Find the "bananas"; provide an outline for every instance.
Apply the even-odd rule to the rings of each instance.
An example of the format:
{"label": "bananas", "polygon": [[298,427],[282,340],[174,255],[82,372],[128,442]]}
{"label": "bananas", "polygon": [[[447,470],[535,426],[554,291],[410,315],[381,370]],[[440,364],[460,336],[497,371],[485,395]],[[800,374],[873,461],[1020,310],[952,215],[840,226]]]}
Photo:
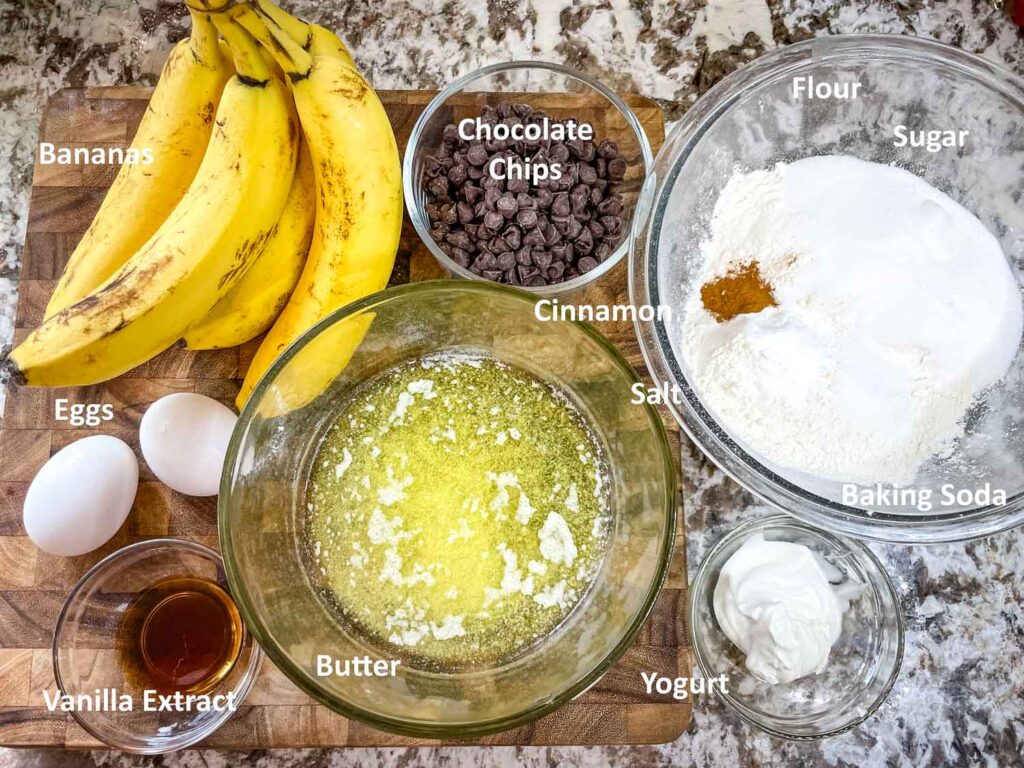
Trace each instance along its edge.
{"label": "bananas", "polygon": [[[385,287],[392,271],[401,228],[402,202],[398,148],[387,116],[376,94],[358,73],[344,44],[330,30],[295,19],[266,0],[189,0],[194,32],[171,55],[134,145],[153,149],[157,166],[124,167],[67,267],[43,323],[9,354],[7,365],[17,380],[36,386],[79,386],[101,382],[125,373],[180,340],[192,350],[237,346],[266,332],[236,400],[241,408],[257,382],[281,352],[318,321],[340,307]],[[290,411],[314,399],[344,368],[372,320],[365,317],[332,328],[322,355],[307,356],[290,376],[289,395],[267,407]],[[219,51],[229,49],[235,67]]]}
{"label": "bananas", "polygon": [[[319,320],[344,305],[384,288],[391,274],[401,231],[402,205],[398,148],[386,114],[374,91],[358,73],[336,56],[311,56],[268,17],[245,5],[238,5],[226,12],[270,49],[292,84],[292,92],[316,171],[317,202],[316,221],[309,257],[295,290],[254,357],[235,403],[241,408],[263,374],[282,351]],[[280,406],[289,410],[300,407],[321,393],[345,365],[361,338],[361,333],[348,336],[346,345],[338,348],[297,380],[301,383]]]}
{"label": "bananas", "polygon": [[233,72],[230,59],[222,53],[214,26],[208,17],[192,12],[193,25],[190,37],[180,42],[172,51],[132,144],[135,148],[152,150],[153,164],[122,166],[90,227],[72,254],[46,309],[45,317],[49,318],[88,295],[123,265],[156,231],[182,198],[202,162],[223,88]]}
{"label": "bananas", "polygon": [[265,16],[269,23],[277,26],[293,40],[299,43],[304,50],[315,56],[326,56],[339,59],[354,70],[355,64],[346,46],[333,32],[320,25],[306,23],[287,13],[267,0],[254,0],[252,6],[255,11]]}
{"label": "bananas", "polygon": [[305,263],[313,232],[315,209],[314,173],[308,151],[303,145],[299,152],[297,170],[281,216],[259,255],[235,286],[201,319],[186,332],[184,340],[187,347],[194,350],[213,349],[235,346],[254,338],[269,328],[284,306],[295,287]]}
{"label": "bananas", "polygon": [[166,220],[128,261],[92,293],[49,318],[12,352],[9,359],[14,375],[30,385],[61,386],[97,383],[124,373],[174,343],[188,327],[207,314],[238,281],[268,239],[284,207],[294,171],[299,139],[298,125],[286,86],[272,75],[252,40],[239,28],[229,25],[221,29],[233,51],[237,73],[226,84],[215,117],[215,128],[195,178]]}

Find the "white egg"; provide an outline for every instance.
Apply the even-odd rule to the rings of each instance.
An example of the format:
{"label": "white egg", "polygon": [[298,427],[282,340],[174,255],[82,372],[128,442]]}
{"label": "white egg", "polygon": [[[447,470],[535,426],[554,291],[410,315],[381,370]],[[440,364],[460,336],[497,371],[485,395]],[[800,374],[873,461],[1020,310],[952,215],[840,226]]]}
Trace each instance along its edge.
{"label": "white egg", "polygon": [[237,419],[233,411],[221,403],[205,396],[193,393],[175,393],[157,400],[146,410],[140,425],[140,442],[144,459],[157,478],[171,488],[181,493],[196,496],[217,495],[223,465],[229,441]]}
{"label": "white egg", "polygon": [[137,492],[139,472],[138,462],[131,448],[118,438],[104,435],[96,435],[81,439],[65,447],[49,459],[35,476],[29,488],[23,510],[24,525],[29,537],[42,550],[54,555],[77,556],[95,550],[114,536],[130,512]]}

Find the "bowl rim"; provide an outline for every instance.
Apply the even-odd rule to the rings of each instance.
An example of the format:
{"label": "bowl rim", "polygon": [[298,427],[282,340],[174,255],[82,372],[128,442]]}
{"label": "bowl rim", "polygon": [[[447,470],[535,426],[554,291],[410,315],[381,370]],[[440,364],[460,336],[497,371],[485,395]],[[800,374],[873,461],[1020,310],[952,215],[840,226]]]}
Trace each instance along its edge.
{"label": "bowl rim", "polygon": [[[561,64],[539,60],[514,60],[485,66],[458,78],[434,96],[417,118],[407,142],[402,165],[403,195],[409,216],[420,239],[440,265],[453,276],[477,282],[493,282],[458,265],[438,246],[430,232],[429,223],[419,203],[414,185],[414,158],[427,123],[449,99],[477,80],[499,73],[517,70],[544,70],[579,81],[608,100],[623,117],[632,130],[640,147],[645,178],[653,165],[655,158],[645,130],[634,112],[617,93],[598,80],[584,73]],[[623,229],[622,239],[614,251],[594,269],[575,278],[558,283],[535,287],[517,286],[523,290],[541,297],[554,297],[566,295],[589,285],[611,271],[628,256],[631,222],[627,222]],[[632,219],[636,218],[635,210]]]}
{"label": "bowl rim", "polygon": [[[478,722],[446,725],[423,721],[410,721],[370,712],[336,697],[327,696],[313,681],[312,677],[278,648],[266,626],[252,608],[249,591],[236,558],[227,511],[227,502],[231,495],[232,476],[239,457],[243,433],[257,411],[259,402],[280,372],[299,351],[328,328],[350,316],[364,312],[384,302],[403,300],[420,293],[457,292],[476,294],[500,293],[526,303],[535,304],[539,297],[527,291],[490,281],[449,279],[414,282],[386,288],[335,310],[305,332],[278,357],[257,384],[242,410],[230,439],[218,499],[218,530],[226,576],[238,608],[247,626],[267,657],[300,689],[319,703],[344,716],[375,728],[406,736],[429,738],[469,738],[504,731],[533,721],[559,708],[590,688],[629,649],[651,612],[669,571],[677,537],[679,477],[664,421],[658,411],[647,402],[642,405],[659,446],[668,488],[662,510],[667,532],[661,542],[657,568],[641,606],[626,630],[602,660],[573,684],[522,712]],[[643,381],[616,346],[588,322],[557,320],[576,326],[605,350],[613,364],[634,382]]]}
{"label": "bowl rim", "polygon": [[882,595],[890,601],[896,616],[896,635],[897,647],[894,663],[878,696],[863,712],[840,726],[816,733],[795,734],[767,724],[758,718],[751,709],[729,694],[714,688],[713,693],[743,721],[771,735],[793,741],[815,741],[842,734],[853,729],[875,714],[888,697],[901,671],[905,653],[906,621],[898,593],[892,580],[883,564],[864,542],[822,529],[810,523],[787,514],[774,513],[744,522],[734,527],[711,546],[698,568],[689,591],[687,616],[689,637],[696,664],[706,676],[717,665],[712,665],[699,640],[697,628],[702,624],[698,618],[697,596],[699,589],[710,577],[711,571],[725,564],[720,562],[721,554],[730,544],[771,527],[786,526],[826,541],[840,544],[851,552],[860,562],[878,575]]}
{"label": "bowl rim", "polygon": [[[1024,113],[1024,78],[984,58],[938,41],[893,34],[859,34],[818,37],[776,49],[726,76],[699,99],[683,116],[663,144],[641,193],[631,232],[628,277],[630,301],[636,306],[660,301],[659,262],[654,244],[660,232],[671,191],[694,146],[737,99],[766,82],[804,69],[809,64],[837,58],[885,59],[916,58],[944,64],[1019,103]],[[685,433],[722,472],[771,507],[836,533],[890,543],[919,544],[959,542],[993,535],[1024,524],[1024,489],[1007,499],[1006,503],[957,512],[913,515],[882,511],[869,511],[831,501],[779,476],[734,441],[697,398],[675,356],[666,323],[656,317],[646,321],[638,315],[633,322],[643,358],[654,381],[676,384],[684,395],[681,405],[669,398],[666,405]],[[666,166],[663,179],[658,177],[662,165]]]}
{"label": "bowl rim", "polygon": [[[134,542],[118,549],[104,557],[85,572],[68,594],[58,615],[51,645],[51,659],[56,685],[61,694],[68,695],[62,678],[59,660],[59,641],[73,601],[94,577],[128,555],[148,550],[165,549],[188,551],[218,563],[226,575],[223,559],[217,551],[198,542],[170,537],[160,537]],[[139,738],[132,735],[133,742],[119,741],[113,743],[85,718],[76,707],[70,711],[74,719],[84,730],[103,744],[135,754],[148,755],[166,754],[193,746],[216,731],[237,712],[237,707],[233,710],[225,709],[205,725],[161,742],[151,744],[138,744]],[[253,686],[262,665],[263,651],[253,635],[252,651],[247,668],[239,682],[233,689],[238,695],[237,699],[239,707]],[[162,737],[146,737],[148,742]]]}

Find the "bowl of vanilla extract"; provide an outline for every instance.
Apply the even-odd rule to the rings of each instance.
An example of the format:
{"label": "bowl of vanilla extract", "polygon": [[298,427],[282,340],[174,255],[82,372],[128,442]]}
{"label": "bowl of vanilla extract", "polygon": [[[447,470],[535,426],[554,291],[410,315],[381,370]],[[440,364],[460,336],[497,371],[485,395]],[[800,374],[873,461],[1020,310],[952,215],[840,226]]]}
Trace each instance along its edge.
{"label": "bowl of vanilla extract", "polygon": [[45,693],[48,708],[70,714],[93,737],[113,747],[138,754],[160,754],[192,746],[214,732],[235,713],[254,682],[263,656],[245,626],[228,588],[220,555],[199,543],[167,538],[134,543],[111,554],[91,568],[71,591],[58,618],[53,645],[53,662],[57,691]]}

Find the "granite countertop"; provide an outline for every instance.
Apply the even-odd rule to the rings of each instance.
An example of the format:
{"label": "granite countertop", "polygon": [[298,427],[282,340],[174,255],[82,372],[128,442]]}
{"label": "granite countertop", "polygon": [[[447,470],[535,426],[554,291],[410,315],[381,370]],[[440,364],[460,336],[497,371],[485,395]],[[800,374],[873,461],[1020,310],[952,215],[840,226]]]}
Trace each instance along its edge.
{"label": "granite countertop", "polygon": [[[1024,530],[981,541],[929,548],[873,545],[897,584],[908,624],[906,658],[894,691],[878,713],[854,731],[823,742],[803,744],[774,740],[745,726],[709,696],[697,700],[691,729],[675,743],[656,747],[296,751],[246,753],[194,752],[146,759],[105,752],[75,754],[0,749],[0,765],[259,765],[271,768],[310,764],[340,766],[644,765],[829,766],[1007,766],[1024,764],[1024,588]],[[670,123],[723,75],[770,49],[815,35],[879,32],[927,36],[964,47],[1024,74],[1024,34],[984,0],[480,0],[391,0],[374,3],[357,0],[286,0],[283,5],[339,31],[373,84],[380,88],[432,88],[485,64],[520,58],[557,60],[586,71],[618,89],[639,92],[660,102]],[[39,118],[50,93],[67,86],[153,83],[172,42],[187,34],[187,17],[179,0],[10,0],[0,5],[0,163],[0,346],[10,340]],[[690,576],[709,545],[741,520],[767,513],[689,445],[683,447]]]}

